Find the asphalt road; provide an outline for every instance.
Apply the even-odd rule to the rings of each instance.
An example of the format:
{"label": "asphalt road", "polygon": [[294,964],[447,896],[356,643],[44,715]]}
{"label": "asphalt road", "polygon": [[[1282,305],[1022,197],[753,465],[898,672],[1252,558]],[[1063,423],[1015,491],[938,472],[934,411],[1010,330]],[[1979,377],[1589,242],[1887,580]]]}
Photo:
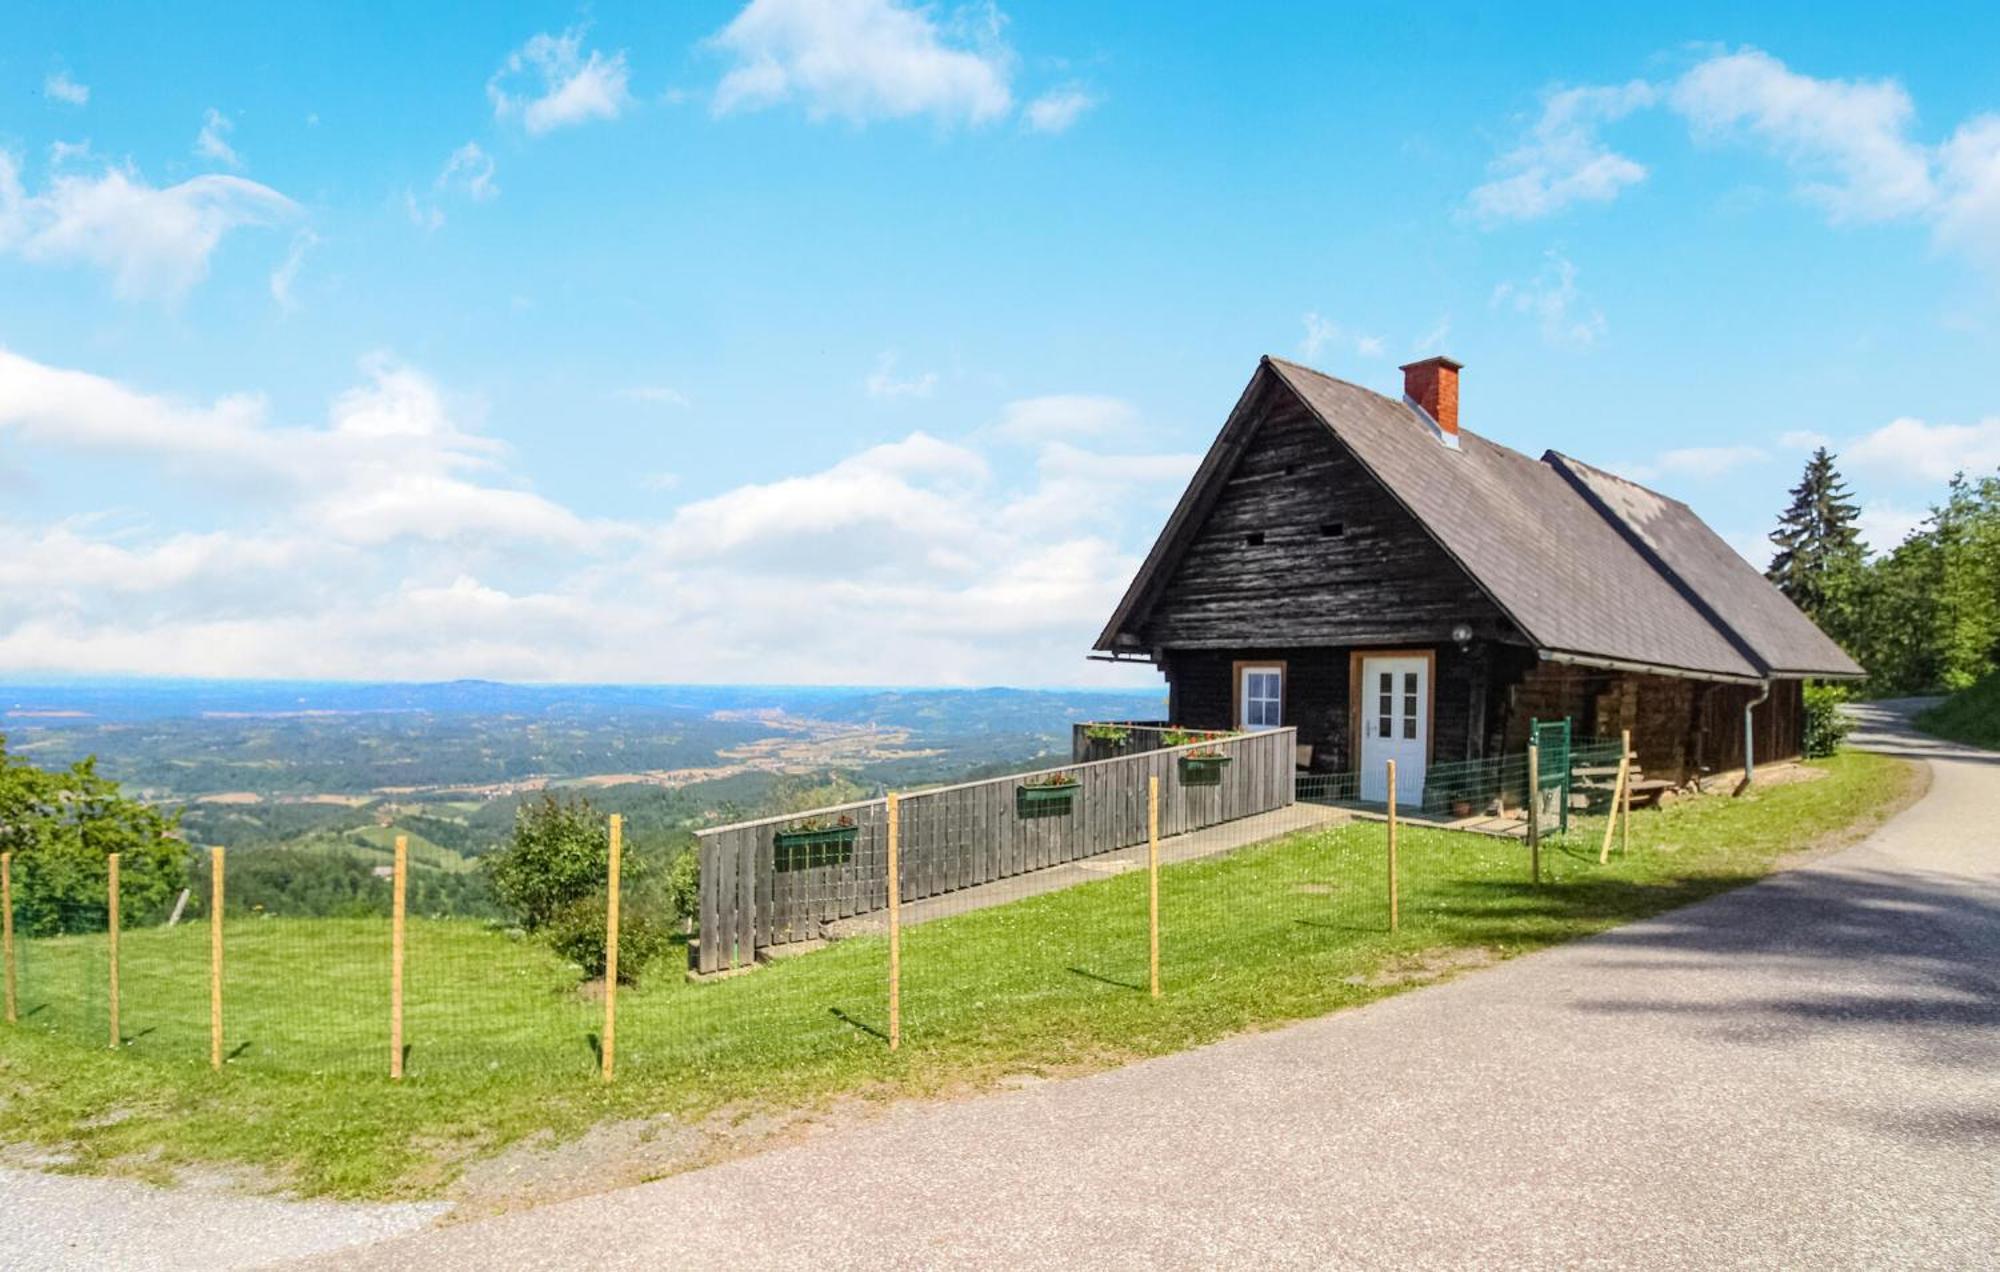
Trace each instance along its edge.
{"label": "asphalt road", "polygon": [[1201,1265],[1971,1267],[2000,1263],[2000,756],[1918,740],[1877,709],[1868,744],[1931,760],[1931,794],[1858,847],[1708,902],[1351,1012],[1095,1076],[950,1104],[908,1106],[870,1124],[655,1184],[342,1251],[327,1266],[386,1268],[1061,1266],[1103,1268]]}

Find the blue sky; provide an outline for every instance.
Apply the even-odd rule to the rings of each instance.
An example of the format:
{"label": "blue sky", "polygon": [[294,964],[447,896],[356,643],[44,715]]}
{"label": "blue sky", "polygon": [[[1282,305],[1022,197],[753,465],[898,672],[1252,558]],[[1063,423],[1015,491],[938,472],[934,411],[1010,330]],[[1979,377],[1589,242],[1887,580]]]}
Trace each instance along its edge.
{"label": "blue sky", "polygon": [[1681,496],[1753,557],[1814,441],[1837,447],[1877,548],[1893,545],[1956,468],[2000,465],[2000,93],[2000,11],[1991,6],[1659,6],[1605,23],[1595,7],[929,6],[867,0],[634,7],[486,5],[455,13],[321,6],[12,6],[0,54],[0,671],[372,677],[1053,684],[1145,679],[1081,656],[1262,352],[1282,354],[1393,393],[1400,361],[1440,351],[1463,360],[1465,426],[1534,454],[1554,446]]}

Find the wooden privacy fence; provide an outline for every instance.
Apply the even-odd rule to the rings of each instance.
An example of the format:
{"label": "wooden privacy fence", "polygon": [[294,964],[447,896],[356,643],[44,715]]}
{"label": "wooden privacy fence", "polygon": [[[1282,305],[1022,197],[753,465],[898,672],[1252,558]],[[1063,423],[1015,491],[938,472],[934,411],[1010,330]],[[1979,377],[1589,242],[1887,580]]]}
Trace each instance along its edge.
{"label": "wooden privacy fence", "polygon": [[[1296,729],[1286,727],[913,793],[900,798],[900,901],[913,902],[1147,843],[1149,780],[1159,780],[1159,834],[1167,838],[1293,804]],[[698,831],[701,871],[697,969],[705,973],[746,966],[766,947],[817,938],[824,922],[874,913],[887,908],[887,806],[877,799]],[[817,855],[792,853],[781,862],[777,834],[808,819],[817,823],[852,821],[852,841]],[[1017,807],[1017,791],[1030,778],[1057,772],[1073,774],[1078,784],[1067,808],[1056,812]],[[1182,757],[1212,749],[1229,758],[1212,781],[1183,780]]]}

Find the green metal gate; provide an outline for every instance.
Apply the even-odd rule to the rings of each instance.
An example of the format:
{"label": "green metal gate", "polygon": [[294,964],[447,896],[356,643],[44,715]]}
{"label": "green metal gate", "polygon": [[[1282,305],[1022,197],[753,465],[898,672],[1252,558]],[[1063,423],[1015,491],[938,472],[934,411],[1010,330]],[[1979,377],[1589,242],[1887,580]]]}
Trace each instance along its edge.
{"label": "green metal gate", "polygon": [[1541,791],[1559,790],[1558,833],[1567,833],[1572,790],[1571,744],[1572,734],[1570,719],[1566,718],[1559,721],[1543,721],[1531,719],[1530,740],[1538,749],[1538,785]]}

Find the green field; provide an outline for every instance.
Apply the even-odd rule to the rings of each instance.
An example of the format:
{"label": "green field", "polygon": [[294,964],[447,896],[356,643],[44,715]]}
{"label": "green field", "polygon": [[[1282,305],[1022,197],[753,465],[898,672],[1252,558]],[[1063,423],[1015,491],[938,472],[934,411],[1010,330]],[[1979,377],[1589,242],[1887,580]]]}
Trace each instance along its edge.
{"label": "green field", "polygon": [[570,1136],[601,1120],[663,1111],[693,1117],[728,1108],[801,1108],[847,1092],[880,1097],[973,1089],[1014,1073],[1081,1071],[1353,1005],[1425,980],[1441,968],[1520,954],[1749,882],[1787,853],[1858,830],[1907,797],[1915,770],[1883,758],[1848,753],[1820,764],[1821,780],[1769,787],[1742,799],[1702,799],[1634,818],[1631,854],[1599,868],[1590,825],[1546,854],[1552,882],[1530,887],[1521,844],[1434,831],[1404,831],[1401,932],[1387,933],[1381,826],[1360,824],[1300,834],[1163,872],[1164,999],[1146,994],[1145,879],[1136,873],[915,927],[904,937],[904,1049],[886,1051],[885,942],[861,937],[734,976],[693,984],[667,959],[620,997],[618,1083],[595,1081],[599,996],[539,947],[467,919],[412,922],[408,959],[409,1078],[386,1081],[389,943],[383,920],[241,920],[228,924],[228,1066],[208,1072],[207,929],[127,931],[122,941],[122,1049],[108,1050],[103,936],[22,943],[22,1023],[0,1032],[0,1140],[61,1150],[78,1169],[163,1174],[180,1164],[246,1163],[298,1192],[347,1196],[417,1196],[437,1192],[464,1163],[543,1129]]}

